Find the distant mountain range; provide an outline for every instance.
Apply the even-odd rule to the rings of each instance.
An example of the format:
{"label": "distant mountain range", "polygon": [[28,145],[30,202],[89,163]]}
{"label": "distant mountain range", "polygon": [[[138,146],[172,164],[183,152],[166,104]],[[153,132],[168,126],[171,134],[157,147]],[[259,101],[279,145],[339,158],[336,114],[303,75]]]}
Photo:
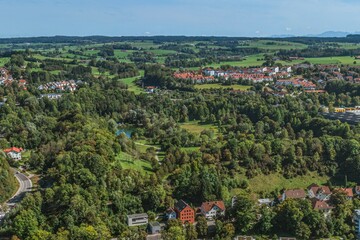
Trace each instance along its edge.
{"label": "distant mountain range", "polygon": [[317,37],[324,38],[341,37],[345,37],[350,34],[360,34],[360,32],[356,32],[350,33],[352,32],[334,31],[327,31],[320,34],[316,34],[300,35],[291,35],[287,34],[281,35],[273,35],[270,37],[275,38],[281,38],[298,37]]}

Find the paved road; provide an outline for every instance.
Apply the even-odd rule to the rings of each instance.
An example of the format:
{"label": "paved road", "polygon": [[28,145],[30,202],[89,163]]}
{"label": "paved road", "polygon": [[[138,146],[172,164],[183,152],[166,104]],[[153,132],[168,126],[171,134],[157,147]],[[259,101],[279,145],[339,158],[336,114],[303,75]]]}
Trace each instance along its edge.
{"label": "paved road", "polygon": [[30,179],[25,175],[22,173],[16,171],[18,170],[14,169],[13,169],[16,173],[15,172],[15,176],[20,185],[19,188],[15,194],[7,203],[8,206],[13,206],[20,201],[24,197],[25,193],[31,191],[32,187],[32,183]]}
{"label": "paved road", "polygon": [[346,112],[344,113],[322,113],[323,116],[329,119],[334,120],[339,120],[343,122],[346,122],[350,124],[356,124],[360,123],[360,115],[350,112]]}
{"label": "paved road", "polygon": [[6,202],[7,208],[7,212],[4,212],[0,211],[0,222],[5,217],[6,213],[10,211],[10,209],[20,202],[27,192],[31,191],[32,187],[32,183],[30,179],[25,175],[19,172],[15,169],[11,169],[13,170],[15,174],[14,175],[19,183],[19,187],[17,191],[11,199],[10,199]]}

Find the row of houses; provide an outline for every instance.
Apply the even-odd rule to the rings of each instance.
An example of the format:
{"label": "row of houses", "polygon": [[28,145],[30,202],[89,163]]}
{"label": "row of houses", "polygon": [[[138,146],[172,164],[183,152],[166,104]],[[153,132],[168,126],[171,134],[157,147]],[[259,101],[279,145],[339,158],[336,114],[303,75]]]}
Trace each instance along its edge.
{"label": "row of houses", "polygon": [[190,80],[194,83],[195,83],[199,84],[202,83],[214,82],[215,80],[214,76],[208,76],[194,72],[175,72],[173,76],[174,78],[184,80]]}
{"label": "row of houses", "polygon": [[78,87],[78,85],[76,81],[74,80],[67,80],[69,81],[65,81],[51,82],[41,85],[37,88],[40,90],[49,91],[55,91],[59,92],[68,91],[72,92],[76,90]]}
{"label": "row of houses", "polygon": [[[175,219],[179,219],[183,224],[187,223],[185,222],[194,223],[196,215],[202,215],[208,219],[213,219],[219,216],[224,216],[226,211],[225,205],[223,201],[218,201],[204,202],[200,207],[195,209],[193,208],[183,200],[180,200],[175,203],[173,208],[169,208],[165,213],[165,220]],[[129,226],[136,226],[148,224],[148,216],[145,212],[140,214],[127,215],[127,222]]]}
{"label": "row of houses", "polygon": [[235,74],[239,73],[240,74],[262,74],[270,76],[274,76],[281,73],[286,75],[287,76],[291,76],[292,71],[292,67],[286,67],[282,68],[278,67],[264,67],[262,68],[243,68],[237,69],[225,70],[209,68],[203,69],[203,74],[207,76],[221,77],[230,76],[230,75],[235,73]]}
{"label": "row of houses", "polygon": [[278,67],[265,67],[261,68],[245,68],[225,70],[208,68],[203,69],[201,72],[192,71],[182,72],[174,72],[173,77],[177,79],[187,80],[191,80],[195,83],[205,83],[217,81],[217,78],[233,79],[237,80],[240,79],[253,81],[254,83],[267,82],[273,81],[274,78],[278,79],[278,78],[282,79],[291,77],[292,69],[291,67],[280,68]]}
{"label": "row of houses", "polygon": [[299,79],[300,78],[296,79],[291,79],[281,80],[277,80],[275,84],[279,86],[286,86],[301,87],[305,89],[306,90],[316,90],[316,85],[313,83],[309,81],[304,79]]}
{"label": "row of houses", "polygon": [[[312,203],[313,209],[322,212],[326,218],[330,216],[331,212],[334,207],[330,205],[329,201],[331,196],[333,193],[328,186],[320,186],[316,184],[312,184],[307,188],[307,192],[302,189],[297,189],[285,190],[278,200],[281,202],[287,199],[304,199],[308,197]],[[352,200],[354,196],[354,191],[356,195],[360,195],[360,186],[354,188],[337,188],[333,191],[343,192],[348,200]]]}

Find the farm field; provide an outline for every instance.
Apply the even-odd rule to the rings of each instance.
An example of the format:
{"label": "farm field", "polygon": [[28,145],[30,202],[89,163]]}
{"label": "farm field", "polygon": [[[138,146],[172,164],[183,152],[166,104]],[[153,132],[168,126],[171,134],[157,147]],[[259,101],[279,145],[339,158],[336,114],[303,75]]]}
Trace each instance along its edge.
{"label": "farm field", "polygon": [[[306,58],[303,60],[297,60],[289,62],[285,61],[276,61],[284,65],[293,65],[301,63],[305,61],[307,61],[313,64],[339,64],[350,65],[355,65],[359,66],[360,64],[360,60],[356,60],[354,57],[346,56],[338,56],[340,57],[334,56],[335,57],[331,57],[311,58]],[[355,64],[354,64],[354,60],[357,63]]]}

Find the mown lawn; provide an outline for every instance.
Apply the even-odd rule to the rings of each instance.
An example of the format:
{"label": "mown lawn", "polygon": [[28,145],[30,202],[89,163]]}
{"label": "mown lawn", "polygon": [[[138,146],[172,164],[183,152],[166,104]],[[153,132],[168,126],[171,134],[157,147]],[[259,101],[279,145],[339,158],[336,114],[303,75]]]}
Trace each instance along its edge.
{"label": "mown lawn", "polygon": [[5,58],[0,58],[0,66],[2,67],[11,59],[9,58],[3,57]]}
{"label": "mown lawn", "polygon": [[200,84],[198,85],[194,85],[195,89],[227,89],[232,88],[234,90],[240,90],[245,91],[251,88],[251,86],[241,85],[230,85],[212,84]]}
{"label": "mown lawn", "polygon": [[180,127],[191,133],[196,134],[200,134],[202,131],[207,130],[212,130],[216,135],[218,132],[218,128],[215,126],[211,124],[201,124],[200,122],[196,121],[189,121],[191,122],[182,123],[181,122]]}
{"label": "mown lawn", "polygon": [[133,169],[139,171],[143,173],[148,173],[152,172],[152,168],[151,163],[143,160],[136,159],[132,156],[126,153],[122,152],[118,154],[115,159],[116,160],[115,164],[120,164],[120,166],[124,169]]}

